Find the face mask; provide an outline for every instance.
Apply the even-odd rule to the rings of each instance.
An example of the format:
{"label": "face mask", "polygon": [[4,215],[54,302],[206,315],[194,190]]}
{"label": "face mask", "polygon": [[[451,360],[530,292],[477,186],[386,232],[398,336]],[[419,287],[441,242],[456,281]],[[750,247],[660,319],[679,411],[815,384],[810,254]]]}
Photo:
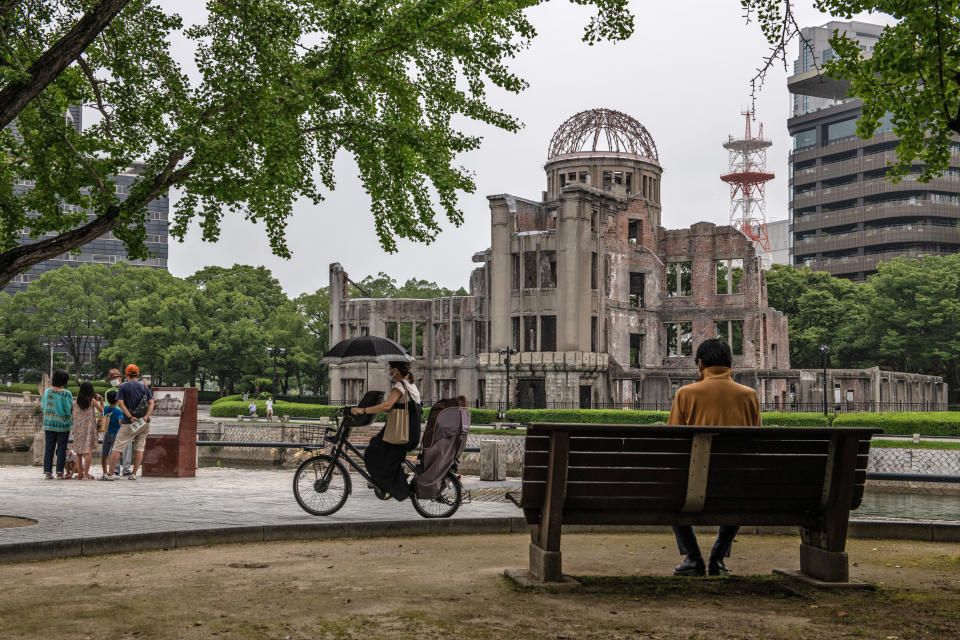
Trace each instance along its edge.
{"label": "face mask", "polygon": [[119,385],[119,380],[115,379],[111,379],[110,382],[111,386],[116,387],[120,386]]}

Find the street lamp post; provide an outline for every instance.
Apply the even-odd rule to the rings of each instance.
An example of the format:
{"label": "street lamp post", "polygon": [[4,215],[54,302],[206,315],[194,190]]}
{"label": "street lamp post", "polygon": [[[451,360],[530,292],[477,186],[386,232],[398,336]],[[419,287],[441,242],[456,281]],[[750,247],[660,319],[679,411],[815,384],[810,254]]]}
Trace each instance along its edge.
{"label": "street lamp post", "polygon": [[[498,349],[498,353],[503,357],[505,354],[506,376],[506,411],[509,411],[510,399],[510,358],[512,354],[518,353],[518,351],[512,347]],[[501,412],[500,418],[502,418],[505,412]]]}
{"label": "street lamp post", "polygon": [[52,381],[53,367],[53,358],[54,342],[52,341],[42,343],[44,347],[49,347],[50,358],[49,359],[49,376]]}
{"label": "street lamp post", "polygon": [[827,385],[827,364],[830,351],[830,347],[824,343],[819,346],[823,356],[823,412],[826,417],[828,414],[828,408],[827,394],[828,390]]}

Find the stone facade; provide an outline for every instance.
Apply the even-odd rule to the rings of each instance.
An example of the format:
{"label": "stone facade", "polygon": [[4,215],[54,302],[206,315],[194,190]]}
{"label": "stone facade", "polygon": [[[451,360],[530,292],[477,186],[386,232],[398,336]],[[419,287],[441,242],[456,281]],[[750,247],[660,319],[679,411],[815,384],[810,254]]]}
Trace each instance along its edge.
{"label": "stone facade", "polygon": [[[547,187],[539,201],[502,193],[488,196],[491,218],[491,248],[474,255],[469,296],[429,300],[349,299],[347,275],[338,263],[330,266],[331,345],[346,337],[368,333],[396,339],[416,357],[415,371],[425,401],[462,394],[474,405],[496,407],[507,401],[507,368],[504,349],[517,350],[510,360],[510,405],[525,407],[614,406],[667,409],[677,388],[698,378],[692,354],[704,339],[719,336],[731,343],[738,380],[755,387],[763,400],[785,404],[801,396],[787,386],[794,375],[790,370],[787,318],[768,305],[766,283],[760,256],[749,239],[733,228],[702,221],[686,229],[668,229],[661,225],[660,166],[655,146],[643,126],[621,113],[598,110],[574,115],[554,136],[545,166]],[[355,403],[367,389],[387,388],[384,368],[353,364],[330,367],[331,400]],[[597,148],[604,139],[610,148]]]}

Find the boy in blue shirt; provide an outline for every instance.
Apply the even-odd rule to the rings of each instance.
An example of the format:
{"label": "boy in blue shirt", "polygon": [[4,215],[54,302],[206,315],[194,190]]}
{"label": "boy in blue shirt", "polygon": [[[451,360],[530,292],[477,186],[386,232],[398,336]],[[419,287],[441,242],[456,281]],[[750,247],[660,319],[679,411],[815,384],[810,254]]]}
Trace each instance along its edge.
{"label": "boy in blue shirt", "polygon": [[108,473],[107,468],[114,442],[119,431],[123,416],[122,412],[117,405],[117,390],[109,390],[106,395],[107,404],[104,409],[104,415],[110,418],[107,431],[103,437],[101,456],[101,461],[103,472],[101,479],[104,479]]}

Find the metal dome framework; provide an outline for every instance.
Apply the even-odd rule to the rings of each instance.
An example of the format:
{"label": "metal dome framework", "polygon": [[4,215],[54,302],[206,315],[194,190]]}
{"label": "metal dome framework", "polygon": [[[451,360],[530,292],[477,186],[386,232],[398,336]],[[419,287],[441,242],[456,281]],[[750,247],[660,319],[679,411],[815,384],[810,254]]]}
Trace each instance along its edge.
{"label": "metal dome framework", "polygon": [[[625,113],[608,109],[592,109],[578,113],[567,120],[558,128],[551,139],[548,150],[548,160],[561,156],[574,153],[607,152],[625,153],[645,157],[658,161],[658,153],[652,137],[645,127],[635,119]],[[603,149],[602,144],[605,140],[607,148]]]}

